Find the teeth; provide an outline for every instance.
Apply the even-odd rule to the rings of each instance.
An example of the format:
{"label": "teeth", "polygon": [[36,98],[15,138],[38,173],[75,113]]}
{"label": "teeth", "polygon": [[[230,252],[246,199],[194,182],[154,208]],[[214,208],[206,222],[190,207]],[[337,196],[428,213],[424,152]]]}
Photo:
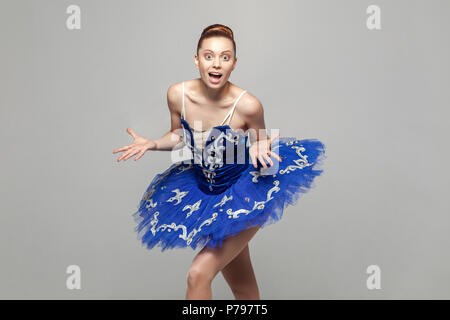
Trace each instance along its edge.
{"label": "teeth", "polygon": [[211,73],[209,74],[218,75],[222,75],[219,73]]}

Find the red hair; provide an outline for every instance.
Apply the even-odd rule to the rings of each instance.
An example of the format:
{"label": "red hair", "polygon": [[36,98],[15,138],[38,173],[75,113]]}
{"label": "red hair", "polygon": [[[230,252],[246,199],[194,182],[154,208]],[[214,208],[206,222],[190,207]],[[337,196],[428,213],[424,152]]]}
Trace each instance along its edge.
{"label": "red hair", "polygon": [[236,56],[236,45],[234,39],[233,31],[228,27],[224,25],[220,24],[214,24],[207,27],[203,30],[197,46],[197,54],[198,56],[199,49],[204,39],[210,38],[212,37],[219,36],[227,38],[231,40],[233,44],[233,48]]}

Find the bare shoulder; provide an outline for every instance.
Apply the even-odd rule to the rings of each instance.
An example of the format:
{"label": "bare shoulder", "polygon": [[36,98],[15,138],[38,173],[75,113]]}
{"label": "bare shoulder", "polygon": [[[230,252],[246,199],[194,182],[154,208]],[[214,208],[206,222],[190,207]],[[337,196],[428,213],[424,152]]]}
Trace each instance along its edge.
{"label": "bare shoulder", "polygon": [[192,84],[194,80],[188,80],[180,82],[179,82],[172,84],[168,89],[167,93],[167,97],[170,109],[172,105],[173,107],[171,108],[175,108],[180,112],[181,112],[182,106],[183,86],[183,82],[184,82],[184,91],[185,97],[189,97],[189,92],[192,88]]}
{"label": "bare shoulder", "polygon": [[236,106],[236,110],[244,117],[250,117],[263,113],[263,108],[262,104],[259,99],[247,91],[241,98]]}
{"label": "bare shoulder", "polygon": [[168,88],[167,94],[167,97],[169,108],[174,108],[174,107],[181,110],[181,106],[182,84],[181,82],[173,84]]}

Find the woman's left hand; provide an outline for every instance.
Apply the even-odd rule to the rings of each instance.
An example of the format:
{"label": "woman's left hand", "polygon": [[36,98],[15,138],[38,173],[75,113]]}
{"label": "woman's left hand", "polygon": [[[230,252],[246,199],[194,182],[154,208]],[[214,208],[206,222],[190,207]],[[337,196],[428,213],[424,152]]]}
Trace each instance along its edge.
{"label": "woman's left hand", "polygon": [[257,159],[261,163],[264,168],[268,168],[267,167],[265,160],[270,163],[271,166],[273,166],[273,162],[270,158],[270,156],[274,156],[276,158],[281,162],[281,158],[275,153],[271,149],[271,145],[274,140],[279,136],[279,132],[271,137],[263,140],[257,141],[250,146],[249,150],[250,156],[254,167],[257,168]]}

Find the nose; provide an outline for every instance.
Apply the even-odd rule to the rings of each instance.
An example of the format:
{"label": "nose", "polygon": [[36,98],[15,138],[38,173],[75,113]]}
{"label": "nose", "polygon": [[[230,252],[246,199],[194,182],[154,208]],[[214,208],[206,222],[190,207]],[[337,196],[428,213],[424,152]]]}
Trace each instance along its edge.
{"label": "nose", "polygon": [[214,60],[214,67],[220,67],[220,56],[217,56]]}

